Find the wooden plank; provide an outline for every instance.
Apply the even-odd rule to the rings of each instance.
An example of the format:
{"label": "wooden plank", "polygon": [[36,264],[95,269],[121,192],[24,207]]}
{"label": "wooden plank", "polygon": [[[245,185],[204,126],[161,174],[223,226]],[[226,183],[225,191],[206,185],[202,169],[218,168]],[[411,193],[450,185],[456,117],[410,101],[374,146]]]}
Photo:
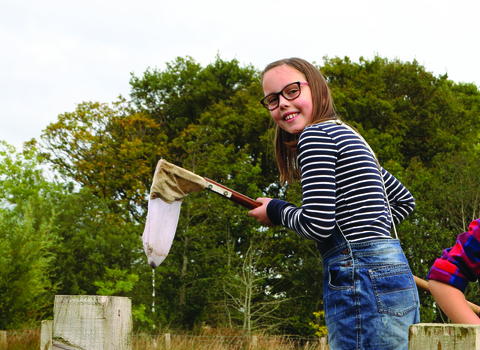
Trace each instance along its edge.
{"label": "wooden plank", "polygon": [[327,337],[322,337],[320,338],[319,339],[319,350],[329,350],[329,346],[327,342]]}
{"label": "wooden plank", "polygon": [[165,348],[166,350],[170,350],[171,348],[171,340],[170,333],[166,333],[165,336]]}
{"label": "wooden plank", "polygon": [[40,349],[43,350],[52,350],[53,343],[52,343],[53,321],[54,320],[42,320],[41,323],[41,328]]}
{"label": "wooden plank", "polygon": [[7,331],[0,331],[0,349],[7,349]]}
{"label": "wooden plank", "polygon": [[421,323],[410,326],[409,333],[409,350],[436,350],[440,349],[445,350],[458,350],[463,349],[476,350],[480,350],[480,325],[450,324]]}

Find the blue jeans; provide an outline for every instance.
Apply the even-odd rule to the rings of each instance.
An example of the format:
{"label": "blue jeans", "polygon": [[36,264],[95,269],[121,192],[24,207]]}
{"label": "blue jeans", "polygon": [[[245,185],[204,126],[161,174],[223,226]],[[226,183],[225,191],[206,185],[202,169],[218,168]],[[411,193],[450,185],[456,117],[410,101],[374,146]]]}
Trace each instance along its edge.
{"label": "blue jeans", "polygon": [[324,306],[330,349],[334,350],[345,349],[349,350],[358,349],[393,350],[408,349],[408,338],[409,326],[420,322],[418,293],[408,263],[397,239],[379,239],[358,243],[351,243],[346,240],[337,226],[335,231],[327,242],[318,243],[318,248],[322,256],[324,275]]}

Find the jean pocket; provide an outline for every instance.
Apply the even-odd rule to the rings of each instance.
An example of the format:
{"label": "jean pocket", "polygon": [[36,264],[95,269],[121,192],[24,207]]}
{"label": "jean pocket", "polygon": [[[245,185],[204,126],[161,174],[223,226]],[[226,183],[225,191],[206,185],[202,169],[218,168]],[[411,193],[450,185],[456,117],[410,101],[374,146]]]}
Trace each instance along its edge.
{"label": "jean pocket", "polygon": [[329,276],[329,287],[336,290],[342,290],[349,289],[353,288],[354,283],[353,280],[354,272],[351,260],[339,262],[329,266],[328,270]]}
{"label": "jean pocket", "polygon": [[417,301],[413,277],[408,266],[403,264],[385,266],[379,268],[369,269],[369,275],[373,285],[373,289],[377,304],[380,313],[402,316],[408,313],[417,307]]}

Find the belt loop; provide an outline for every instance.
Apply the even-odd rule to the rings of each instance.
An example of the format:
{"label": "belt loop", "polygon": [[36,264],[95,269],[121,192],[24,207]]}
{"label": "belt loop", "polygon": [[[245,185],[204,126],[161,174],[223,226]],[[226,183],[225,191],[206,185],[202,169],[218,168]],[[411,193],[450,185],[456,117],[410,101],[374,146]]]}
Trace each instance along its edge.
{"label": "belt loop", "polygon": [[352,270],[352,281],[355,281],[355,260],[354,258],[352,249],[351,244],[346,238],[338,223],[336,223],[342,237],[346,244],[347,248],[340,252],[343,253],[348,254],[351,260],[346,263],[344,267],[353,267]]}

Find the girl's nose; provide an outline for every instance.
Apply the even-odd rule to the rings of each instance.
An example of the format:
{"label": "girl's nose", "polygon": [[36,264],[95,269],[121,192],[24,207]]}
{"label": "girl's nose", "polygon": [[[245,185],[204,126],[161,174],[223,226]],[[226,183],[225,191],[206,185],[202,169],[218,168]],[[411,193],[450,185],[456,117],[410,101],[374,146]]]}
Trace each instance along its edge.
{"label": "girl's nose", "polygon": [[290,105],[290,101],[286,99],[281,95],[279,97],[279,104],[280,108],[284,108],[289,106]]}

